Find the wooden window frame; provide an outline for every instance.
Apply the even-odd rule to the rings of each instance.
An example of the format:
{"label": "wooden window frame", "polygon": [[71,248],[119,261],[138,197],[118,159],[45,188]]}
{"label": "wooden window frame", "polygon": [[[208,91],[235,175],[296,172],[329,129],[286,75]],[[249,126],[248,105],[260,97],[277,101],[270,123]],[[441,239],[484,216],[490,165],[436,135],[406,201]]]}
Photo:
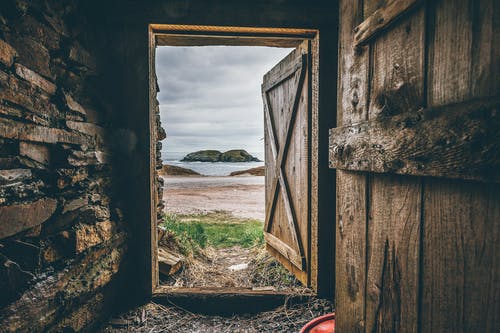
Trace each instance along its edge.
{"label": "wooden window frame", "polygon": [[[312,84],[315,88],[311,96],[312,103],[311,126],[311,154],[310,158],[311,178],[311,189],[310,242],[311,248],[316,248],[316,251],[311,251],[311,286],[317,290],[322,288],[318,284],[318,226],[319,222],[318,195],[318,180],[322,178],[319,173],[328,171],[328,167],[319,169],[319,112],[320,108],[319,91],[319,29],[266,28],[221,26],[189,25],[149,24],[149,104],[150,152],[149,185],[152,190],[154,186],[156,174],[154,157],[156,149],[156,143],[151,133],[156,130],[155,108],[156,100],[155,50],[157,46],[206,46],[210,45],[249,46],[295,47],[305,40],[310,40],[312,48]],[[150,296],[156,299],[182,299],[187,294],[200,299],[209,299],[215,295],[221,295],[227,300],[235,296],[236,301],[241,301],[242,296],[248,301],[254,300],[259,301],[264,295],[269,299],[277,299],[271,295],[280,296],[279,300],[291,297],[289,293],[276,293],[247,291],[240,288],[214,290],[213,288],[179,288],[160,286],[159,281],[157,250],[157,209],[155,203],[155,191],[150,191],[150,220],[148,225],[149,231],[151,264],[149,273],[151,278],[147,280]],[[328,284],[332,276],[323,278],[324,284]]]}

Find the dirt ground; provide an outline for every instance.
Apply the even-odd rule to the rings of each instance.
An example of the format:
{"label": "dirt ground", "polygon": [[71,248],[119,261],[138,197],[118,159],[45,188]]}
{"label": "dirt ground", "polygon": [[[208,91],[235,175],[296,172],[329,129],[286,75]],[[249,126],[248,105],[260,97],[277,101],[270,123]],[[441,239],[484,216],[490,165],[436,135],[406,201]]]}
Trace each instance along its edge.
{"label": "dirt ground", "polygon": [[[102,328],[98,333],[149,332],[147,333],[172,332],[201,333],[259,333],[284,332],[289,333],[298,332],[310,320],[333,311],[332,302],[320,299],[312,298],[306,303],[290,305],[286,303],[272,311],[262,312],[255,315],[235,315],[231,317],[211,316],[193,313],[181,308],[173,304],[166,306],[152,302],[115,317]],[[164,197],[167,212],[181,214],[204,213],[219,210],[225,210],[236,216],[244,218],[255,218],[263,221],[265,216],[264,187],[264,177],[258,176],[224,177],[178,177],[165,177],[165,186]],[[211,254],[212,261],[225,268],[215,267],[216,271],[225,272],[217,275],[218,281],[224,286],[224,274],[228,274],[229,267],[245,263],[250,263],[255,256],[250,249],[237,248],[229,248]],[[249,269],[232,271],[233,276],[230,283],[241,280],[248,284],[249,273]],[[215,273],[210,271],[210,265],[205,265],[208,269],[208,275],[213,277]],[[172,280],[169,285],[175,285],[176,281]],[[267,285],[273,285],[272,281]]]}
{"label": "dirt ground", "polygon": [[202,258],[190,258],[186,264],[187,266],[172,276],[168,277],[160,276],[160,283],[167,286],[178,287],[244,288],[264,288],[268,290],[302,293],[310,291],[309,289],[304,287],[297,279],[284,268],[271,256],[267,252],[264,247],[243,248],[239,246],[217,249],[210,248]]}
{"label": "dirt ground", "polygon": [[219,210],[227,211],[238,217],[259,219],[264,222],[265,216],[264,177],[260,176],[232,176],[222,177],[190,176],[170,176],[165,178],[164,199],[166,203],[166,212],[183,214],[202,213]]}
{"label": "dirt ground", "polygon": [[175,333],[179,332],[192,333],[275,333],[281,332],[286,333],[297,333],[306,323],[315,318],[333,311],[331,302],[319,299],[313,299],[307,303],[290,306],[286,304],[272,311],[262,312],[254,316],[238,315],[230,317],[210,316],[196,314],[172,305],[168,306],[152,303],[139,307],[113,319],[98,332],[100,333],[123,333],[127,332],[154,333]]}
{"label": "dirt ground", "polygon": [[160,284],[177,287],[247,287],[253,284],[248,280],[250,279],[249,264],[252,256],[251,249],[234,246],[236,247],[224,248],[210,251],[207,255],[208,258],[202,262],[199,260],[190,263],[190,267],[184,269],[180,272],[171,277],[165,278],[160,277]]}

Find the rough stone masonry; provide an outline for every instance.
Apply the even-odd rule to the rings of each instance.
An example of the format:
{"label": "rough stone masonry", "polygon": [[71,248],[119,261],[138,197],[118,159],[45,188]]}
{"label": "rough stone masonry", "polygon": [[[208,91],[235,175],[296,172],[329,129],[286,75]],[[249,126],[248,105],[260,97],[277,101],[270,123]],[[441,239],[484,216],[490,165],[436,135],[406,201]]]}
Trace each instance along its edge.
{"label": "rough stone masonry", "polygon": [[[41,1],[2,0],[0,4],[0,332],[80,331],[90,323],[94,323],[110,304],[109,293],[126,252],[127,234],[120,202],[113,197],[113,146],[117,138],[110,121],[109,108],[99,86],[100,69],[93,52],[92,41],[83,28],[87,23],[79,11],[80,1]],[[122,142],[129,133],[121,131],[118,135]]]}

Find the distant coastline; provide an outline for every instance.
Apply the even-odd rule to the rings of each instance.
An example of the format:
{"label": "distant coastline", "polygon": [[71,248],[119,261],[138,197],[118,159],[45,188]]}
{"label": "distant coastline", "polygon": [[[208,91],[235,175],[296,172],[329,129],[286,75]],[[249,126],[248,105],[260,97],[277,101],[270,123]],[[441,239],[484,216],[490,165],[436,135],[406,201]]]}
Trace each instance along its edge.
{"label": "distant coastline", "polygon": [[167,161],[163,163],[173,166],[192,170],[198,173],[203,176],[229,176],[231,173],[239,171],[246,170],[258,167],[264,166],[265,162],[244,162],[240,163],[220,162],[191,162],[171,161]]}

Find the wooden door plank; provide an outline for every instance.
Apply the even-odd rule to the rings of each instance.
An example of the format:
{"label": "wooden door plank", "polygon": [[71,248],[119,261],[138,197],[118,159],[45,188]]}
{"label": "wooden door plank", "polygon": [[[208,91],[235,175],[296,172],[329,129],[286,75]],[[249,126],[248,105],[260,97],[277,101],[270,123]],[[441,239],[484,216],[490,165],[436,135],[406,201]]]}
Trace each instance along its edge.
{"label": "wooden door plank", "polygon": [[368,259],[366,306],[366,332],[417,332],[418,308],[419,261],[420,235],[421,181],[417,178],[388,175],[376,175],[370,181],[370,210],[368,226]]}
{"label": "wooden door plank", "polygon": [[[423,109],[387,117],[381,117],[353,125],[330,129],[330,167],[345,170],[390,173],[419,176],[430,176],[463,179],[470,179],[488,182],[500,182],[500,113],[500,98],[491,98],[476,100],[439,107]],[[400,112],[391,107],[384,106],[389,113]],[[398,98],[405,95],[401,93]]]}
{"label": "wooden door plank", "polygon": [[463,182],[448,180],[440,180],[427,184],[425,195],[425,215],[423,269],[423,295],[422,332],[436,331],[471,332],[500,332],[500,280],[498,270],[500,266],[500,222],[500,188],[498,184],[482,184],[474,182]]}
{"label": "wooden door plank", "polygon": [[[500,2],[490,0],[486,1],[472,1],[472,8],[473,21],[472,28],[472,60],[471,89],[471,95],[475,98],[486,96],[496,96],[500,95],[500,58],[500,27]],[[495,80],[491,78],[498,78]]]}
{"label": "wooden door plank", "polygon": [[[336,228],[335,289],[336,311],[336,329],[340,332],[364,332],[365,322],[365,297],[366,245],[366,206],[367,176],[363,174],[338,171],[336,182],[337,209]],[[337,125],[346,125],[366,120],[367,114],[368,72],[368,49],[355,49],[353,43],[354,29],[363,19],[363,1],[341,0],[339,6],[340,10],[339,43],[339,70],[337,118]]]}
{"label": "wooden door plank", "polygon": [[364,0],[363,3],[363,15],[366,19],[362,22],[364,22],[370,18],[375,11],[387,6],[388,0]]}
{"label": "wooden door plank", "polygon": [[469,5],[471,0],[458,0],[451,2],[443,1],[436,3],[430,7],[430,21],[434,28],[434,32],[430,34],[429,47],[429,63],[428,80],[429,84],[428,95],[430,104],[435,106],[461,102],[471,98],[470,84],[472,71],[471,72],[472,36],[472,24]]}
{"label": "wooden door plank", "polygon": [[296,56],[295,52],[292,52],[294,57],[292,61],[286,62],[284,66],[279,66],[267,73],[264,79],[264,82],[262,86],[262,91],[268,91],[282,82],[303,68],[305,64],[304,54],[301,58]]}
{"label": "wooden door plank", "polygon": [[306,267],[305,257],[297,253],[297,251],[286,244],[278,238],[265,231],[264,236],[266,243],[273,247],[277,251],[298,268],[304,271]]}
{"label": "wooden door plank", "polygon": [[[417,332],[418,326],[419,261],[421,212],[421,180],[417,178],[389,175],[375,175],[370,176],[369,189],[369,204],[366,297],[366,332]],[[424,11],[423,9],[402,20],[372,42],[372,67],[369,118],[375,119],[400,108],[416,111],[424,104]]]}
{"label": "wooden door plank", "polygon": [[309,206],[303,204],[309,195],[309,167],[308,162],[309,148],[308,144],[309,126],[309,86],[304,84],[307,80],[309,67],[308,61],[310,49],[309,42],[305,41],[301,46],[291,53],[263,77],[264,81],[262,85],[262,93],[265,109],[266,158],[268,162],[266,170],[266,207],[265,236],[268,250],[274,256],[302,282],[308,285],[310,280],[308,267],[309,249]]}
{"label": "wooden door plank", "polygon": [[[408,13],[419,4],[424,2],[422,0],[389,0],[386,4],[369,14],[365,12],[365,16],[370,15],[359,25],[355,29],[354,41],[357,46],[361,46],[365,44],[376,35],[387,28],[398,19]],[[373,9],[373,7],[369,7],[368,8]]]}
{"label": "wooden door plank", "polygon": [[[265,109],[268,132],[275,161],[275,170],[272,184],[270,188],[272,193],[279,190],[278,186],[278,182],[285,191],[285,207],[289,219],[293,221],[292,209],[289,190],[286,184],[282,170],[287,157],[293,128],[297,114],[297,110],[303,89],[306,70],[305,57],[299,57],[301,66],[292,66],[296,71],[300,70],[299,79],[296,90],[294,99],[289,116],[285,124],[281,124],[281,128],[285,129],[284,142],[280,148],[277,138],[276,126],[271,115],[273,111],[267,94],[266,85],[270,89],[276,85],[263,84],[263,96],[265,103]],[[280,76],[276,75],[280,78],[274,80],[280,82],[289,77],[288,67],[284,70],[288,74]],[[269,218],[273,218],[271,213],[266,218],[266,225],[269,229]],[[270,208],[276,204],[273,202],[268,202],[267,205]],[[270,80],[274,79],[271,76]],[[273,211],[265,209],[267,211]]]}
{"label": "wooden door plank", "polygon": [[[487,332],[500,332],[499,258],[500,198],[500,185],[465,181],[436,179],[425,188],[424,210],[422,293],[422,331]],[[430,7],[430,23],[434,28],[429,35],[429,50],[428,87],[429,105],[433,107],[470,100],[472,98],[492,96],[497,98],[500,94],[498,81],[499,73],[498,43],[488,41],[487,36],[498,36],[500,27],[498,1],[493,0],[475,1],[441,1]]]}
{"label": "wooden door plank", "polygon": [[[265,111],[269,140],[270,140],[275,162],[275,172],[270,189],[273,194],[273,200],[268,202],[266,211],[270,213],[266,214],[265,231],[270,233],[276,205],[278,198],[277,192],[281,190],[287,222],[290,230],[293,242],[297,245],[298,253],[298,257],[304,257],[304,248],[303,243],[299,236],[300,235],[298,223],[292,199],[292,195],[286,178],[283,169],[288,153],[291,139],[299,104],[303,91],[305,75],[307,67],[305,63],[306,59],[304,55],[299,55],[290,65],[283,68],[278,66],[283,71],[276,72],[272,71],[266,76],[266,80],[262,87],[265,104]],[[291,76],[295,71],[300,71],[292,106],[285,124],[280,124],[285,130],[285,137],[282,141],[282,146],[279,146],[272,115],[273,111],[266,89],[271,89]],[[296,261],[292,263],[300,262],[299,269],[304,270],[305,268],[301,261]],[[276,249],[281,253],[281,247]]]}

